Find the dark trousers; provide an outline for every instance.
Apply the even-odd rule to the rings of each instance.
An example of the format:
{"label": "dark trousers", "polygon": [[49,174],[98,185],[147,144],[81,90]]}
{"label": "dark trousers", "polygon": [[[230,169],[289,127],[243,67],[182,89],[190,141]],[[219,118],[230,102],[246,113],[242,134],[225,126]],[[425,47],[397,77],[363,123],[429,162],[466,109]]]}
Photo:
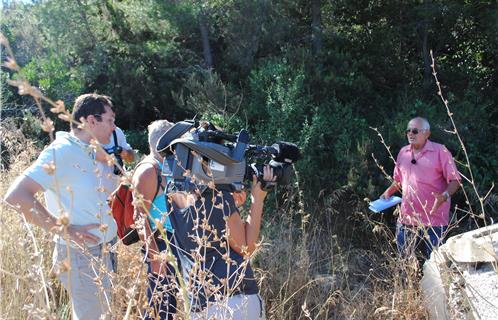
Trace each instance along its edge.
{"label": "dark trousers", "polygon": [[[145,313],[144,319],[159,319],[164,320],[166,319],[171,320],[176,312],[177,304],[176,297],[177,291],[178,293],[174,268],[170,264],[166,264],[166,271],[161,275],[156,275],[151,272],[151,264],[147,261],[148,270],[148,274],[147,274],[149,285],[146,292],[148,301],[149,309]],[[161,239],[156,239],[156,242],[160,251],[166,251],[167,247],[165,241]],[[173,245],[169,244],[174,256],[177,257],[177,252]],[[168,239],[172,240],[172,233],[167,232]],[[141,251],[145,253],[145,249],[143,247]],[[179,261],[177,258],[177,262],[179,265]]]}

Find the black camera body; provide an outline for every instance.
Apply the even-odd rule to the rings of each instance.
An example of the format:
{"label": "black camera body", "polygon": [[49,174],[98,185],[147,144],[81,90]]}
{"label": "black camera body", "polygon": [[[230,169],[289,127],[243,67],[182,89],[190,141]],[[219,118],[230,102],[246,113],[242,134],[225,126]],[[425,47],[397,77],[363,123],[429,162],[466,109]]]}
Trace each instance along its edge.
{"label": "black camera body", "polygon": [[[157,151],[166,158],[174,153],[174,160],[171,174],[176,190],[188,191],[210,187],[214,187],[219,190],[238,191],[244,189],[244,182],[251,181],[254,174],[267,190],[276,185],[285,185],[290,183],[293,175],[292,164],[300,158],[299,148],[294,144],[286,142],[279,142],[269,146],[249,145],[249,133],[244,128],[236,135],[226,133],[217,129],[207,122],[199,126],[193,121],[188,120],[177,123],[160,138],[156,147]],[[248,163],[259,159],[271,166],[276,178],[274,182],[263,182],[263,163]]]}
{"label": "black camera body", "polygon": [[[263,188],[268,190],[277,185],[287,185],[291,183],[294,173],[292,164],[300,158],[300,152],[298,147],[294,144],[287,142],[280,141],[270,146],[264,146],[250,145],[246,151],[247,157],[252,160],[263,159],[265,163],[257,163],[255,162],[247,166],[245,178],[247,180],[251,179],[252,175],[256,175],[261,183]],[[273,174],[275,178],[275,182],[268,182],[263,180],[263,169],[265,164],[268,164],[273,170]],[[272,159],[268,162],[266,161]]]}

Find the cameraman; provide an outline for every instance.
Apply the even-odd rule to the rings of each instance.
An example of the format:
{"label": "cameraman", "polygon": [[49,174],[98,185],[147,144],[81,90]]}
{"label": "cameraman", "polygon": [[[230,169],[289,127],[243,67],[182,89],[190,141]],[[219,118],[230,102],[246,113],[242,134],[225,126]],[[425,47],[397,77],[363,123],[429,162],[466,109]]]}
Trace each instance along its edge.
{"label": "cameraman", "polygon": [[[107,144],[102,144],[102,148],[109,154],[114,155],[119,166],[123,167],[123,162],[130,163],[134,161],[135,157],[135,153],[131,146],[127,143],[126,138],[122,130],[118,127],[112,132],[112,133]],[[103,173],[103,178],[102,180],[105,193],[109,195],[115,190],[118,185],[118,177],[121,173],[121,169],[115,165],[111,165],[101,164],[101,169]]]}
{"label": "cameraman", "polygon": [[[243,220],[236,206],[243,204],[235,202],[233,194],[227,191],[219,191],[208,187],[201,195],[199,191],[185,192],[174,192],[169,194],[169,198],[172,203],[171,223],[175,231],[174,235],[188,291],[194,296],[190,299],[192,304],[190,317],[194,319],[265,319],[265,314],[262,300],[259,294],[259,290],[250,263],[251,254],[255,251],[259,235],[264,202],[267,192],[263,190],[256,176],[252,176],[251,203],[248,216]],[[273,169],[265,165],[263,180],[268,181],[274,181]],[[242,202],[245,197],[238,195]]]}

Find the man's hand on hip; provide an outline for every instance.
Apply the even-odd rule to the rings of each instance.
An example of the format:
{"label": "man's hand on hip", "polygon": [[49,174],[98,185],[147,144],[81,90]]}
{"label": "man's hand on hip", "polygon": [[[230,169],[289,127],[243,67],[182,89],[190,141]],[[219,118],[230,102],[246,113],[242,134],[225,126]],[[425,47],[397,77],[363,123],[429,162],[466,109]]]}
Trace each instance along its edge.
{"label": "man's hand on hip", "polygon": [[[90,230],[99,228],[101,224],[90,224],[86,225],[68,225],[67,229],[67,233],[69,237],[69,239],[81,245],[88,244],[95,244],[99,242],[100,238],[92,233],[89,232]],[[63,238],[64,236],[62,233],[61,235]]]}

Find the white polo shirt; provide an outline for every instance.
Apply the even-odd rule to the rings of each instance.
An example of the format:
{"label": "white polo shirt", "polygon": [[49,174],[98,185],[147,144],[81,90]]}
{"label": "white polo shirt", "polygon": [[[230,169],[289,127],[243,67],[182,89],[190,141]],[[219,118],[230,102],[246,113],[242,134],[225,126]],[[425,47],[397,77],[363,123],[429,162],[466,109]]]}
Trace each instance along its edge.
{"label": "white polo shirt", "polygon": [[[104,227],[91,230],[90,232],[100,237],[100,243],[112,240],[117,235],[117,227],[107,203],[107,196],[102,187],[102,174],[99,168],[99,162],[95,160],[95,152],[90,146],[80,140],[72,134],[67,132],[57,132],[55,140],[43,150],[38,159],[22,173],[31,178],[43,187],[47,209],[56,218],[60,217],[62,212],[67,212],[70,224],[77,225],[84,225],[98,223]],[[64,240],[56,235],[54,241],[65,244]]]}

